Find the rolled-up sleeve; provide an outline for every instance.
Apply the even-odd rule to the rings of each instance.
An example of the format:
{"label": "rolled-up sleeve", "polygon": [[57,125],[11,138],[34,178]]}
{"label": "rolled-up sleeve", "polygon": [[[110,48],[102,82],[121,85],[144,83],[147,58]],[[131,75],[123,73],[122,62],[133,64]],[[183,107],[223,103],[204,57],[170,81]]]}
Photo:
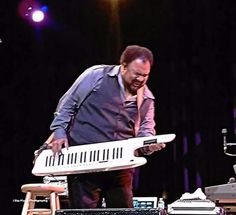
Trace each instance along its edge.
{"label": "rolled-up sleeve", "polygon": [[156,134],[156,132],[155,128],[156,124],[154,119],[155,113],[155,107],[154,100],[152,99],[149,106],[145,116],[144,117],[141,121],[139,131],[137,136],[141,136],[139,137],[146,136],[151,136]]}

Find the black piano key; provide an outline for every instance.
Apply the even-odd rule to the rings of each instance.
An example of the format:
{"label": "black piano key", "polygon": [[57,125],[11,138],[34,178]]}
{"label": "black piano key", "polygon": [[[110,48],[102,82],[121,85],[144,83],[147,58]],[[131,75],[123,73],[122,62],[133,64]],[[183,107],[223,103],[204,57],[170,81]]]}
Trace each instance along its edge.
{"label": "black piano key", "polygon": [[64,154],[62,154],[62,158],[61,161],[62,159],[61,165],[64,165],[64,158],[65,158]]}
{"label": "black piano key", "polygon": [[93,161],[92,160],[92,151],[90,151],[90,157],[89,162]]}
{"label": "black piano key", "polygon": [[104,148],[103,151],[103,157],[102,155],[103,159],[101,160],[105,160],[105,154],[106,152]]}
{"label": "black piano key", "polygon": [[60,165],[61,157],[61,153],[58,157],[58,161],[57,165],[59,166]]}
{"label": "black piano key", "polygon": [[120,154],[120,158],[124,157],[123,156],[123,147],[121,147]]}
{"label": "black piano key", "polygon": [[63,165],[64,158],[64,154],[60,153],[62,154],[59,154],[58,159],[58,166]]}
{"label": "black piano key", "polygon": [[82,163],[83,157],[83,152],[80,152],[80,163]]}
{"label": "black piano key", "polygon": [[52,164],[52,156],[50,156],[49,159],[49,166],[53,165]]}
{"label": "black piano key", "polygon": [[70,153],[68,153],[67,162],[68,165],[70,162]]}
{"label": "black piano key", "polygon": [[55,164],[55,161],[56,157],[54,156],[52,156],[52,166],[56,165]]}
{"label": "black piano key", "polygon": [[84,155],[84,163],[86,163],[86,158],[87,152],[85,150]]}
{"label": "black piano key", "polygon": [[93,161],[95,161],[96,157],[96,150],[94,150],[93,153]]}
{"label": "black piano key", "polygon": [[71,164],[73,164],[74,153],[71,153],[70,165]]}
{"label": "black piano key", "polygon": [[78,163],[77,162],[77,151],[75,154],[74,160],[74,164]]}
{"label": "black piano key", "polygon": [[46,156],[45,168],[46,167],[48,166],[48,156]]}
{"label": "black piano key", "polygon": [[107,160],[109,160],[109,149],[107,149]]}
{"label": "black piano key", "polygon": [[117,148],[116,151],[116,159],[120,158],[119,157],[119,148]]}
{"label": "black piano key", "polygon": [[115,159],[115,148],[113,148],[112,160],[113,159]]}

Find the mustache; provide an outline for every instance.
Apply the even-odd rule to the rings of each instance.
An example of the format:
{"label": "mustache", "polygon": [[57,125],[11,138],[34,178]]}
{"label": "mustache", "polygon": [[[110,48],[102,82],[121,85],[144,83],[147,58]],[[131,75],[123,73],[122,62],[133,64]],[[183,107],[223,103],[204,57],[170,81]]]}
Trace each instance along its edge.
{"label": "mustache", "polygon": [[141,81],[135,80],[131,83],[137,85],[141,85],[141,86],[145,84],[145,81]]}

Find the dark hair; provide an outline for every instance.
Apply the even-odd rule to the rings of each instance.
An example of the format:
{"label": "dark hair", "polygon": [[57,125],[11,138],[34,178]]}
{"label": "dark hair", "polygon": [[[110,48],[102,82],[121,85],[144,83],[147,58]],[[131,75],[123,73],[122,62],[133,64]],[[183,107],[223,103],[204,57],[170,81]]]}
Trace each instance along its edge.
{"label": "dark hair", "polygon": [[142,59],[145,63],[145,61],[149,61],[151,66],[153,63],[153,55],[151,51],[148,48],[136,45],[129,45],[131,46],[127,46],[123,52],[120,58],[120,64],[126,63],[127,65],[133,61],[133,60],[138,59]]}

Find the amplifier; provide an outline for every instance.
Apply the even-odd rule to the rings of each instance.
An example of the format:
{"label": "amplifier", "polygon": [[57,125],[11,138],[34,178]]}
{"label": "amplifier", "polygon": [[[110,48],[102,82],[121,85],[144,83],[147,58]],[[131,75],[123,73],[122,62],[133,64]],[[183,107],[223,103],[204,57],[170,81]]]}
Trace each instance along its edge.
{"label": "amplifier", "polygon": [[166,214],[165,211],[161,211],[156,209],[143,209],[125,208],[105,208],[107,209],[102,208],[100,209],[71,209],[57,210],[55,214],[56,215],[158,215],[162,214],[162,215]]}

